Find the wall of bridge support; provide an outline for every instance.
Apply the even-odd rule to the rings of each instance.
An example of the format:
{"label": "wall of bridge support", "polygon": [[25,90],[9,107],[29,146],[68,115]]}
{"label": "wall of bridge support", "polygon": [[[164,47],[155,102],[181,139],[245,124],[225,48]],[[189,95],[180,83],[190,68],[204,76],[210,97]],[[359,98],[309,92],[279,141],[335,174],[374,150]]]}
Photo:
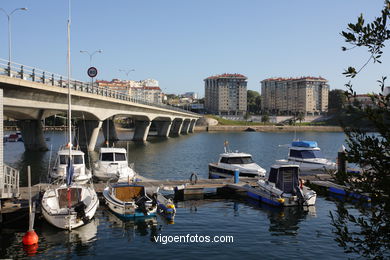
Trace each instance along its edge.
{"label": "wall of bridge support", "polygon": [[182,127],[183,120],[177,118],[173,120],[172,123],[169,135],[172,136],[176,136],[180,135]]}
{"label": "wall of bridge support", "polygon": [[107,140],[110,142],[117,141],[119,140],[117,134],[114,122],[112,119],[108,119],[110,120],[105,120],[104,119],[102,128],[105,140]]}
{"label": "wall of bridge support", "polygon": [[88,151],[93,151],[95,148],[100,129],[101,129],[103,121],[93,120],[83,120],[76,123],[77,127],[76,135],[75,140],[75,144],[80,146],[83,149],[88,149]]}
{"label": "wall of bridge support", "polygon": [[[1,141],[0,148],[0,188],[1,190],[3,186],[4,176],[4,171],[3,173],[4,167],[3,168],[4,163],[4,152],[3,154],[4,143],[5,142]],[[3,139],[4,134],[3,129],[4,116],[3,109],[3,102],[4,104],[3,95],[3,89],[0,88],[0,135]],[[0,193],[0,199],[1,197],[1,191]]]}
{"label": "wall of bridge support", "polygon": [[149,131],[151,123],[151,121],[145,120],[135,120],[134,123],[135,123],[135,127],[134,132],[133,141],[146,141]]}
{"label": "wall of bridge support", "polygon": [[48,149],[43,133],[43,129],[41,120],[18,120],[17,123],[18,128],[21,130],[22,138],[23,138],[24,146],[26,151],[47,151]]}
{"label": "wall of bridge support", "polygon": [[183,134],[188,134],[189,131],[190,121],[189,119],[185,119],[182,124],[182,127],[180,133]]}
{"label": "wall of bridge support", "polygon": [[154,121],[155,125],[156,125],[157,135],[159,137],[168,137],[171,129],[172,123],[172,121]]}
{"label": "wall of bridge support", "polygon": [[194,129],[196,122],[196,120],[194,119],[192,119],[190,123],[188,132],[191,133],[195,132],[194,131]]}

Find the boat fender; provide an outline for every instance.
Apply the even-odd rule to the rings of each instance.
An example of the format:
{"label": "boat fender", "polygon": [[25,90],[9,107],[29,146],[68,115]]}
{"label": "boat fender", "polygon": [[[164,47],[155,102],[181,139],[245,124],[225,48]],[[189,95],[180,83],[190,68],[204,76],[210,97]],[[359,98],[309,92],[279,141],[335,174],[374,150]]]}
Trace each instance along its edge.
{"label": "boat fender", "polygon": [[84,202],[80,201],[74,206],[74,210],[77,214],[77,219],[81,219],[84,223],[85,224],[89,222],[89,218],[87,217],[85,213],[86,205],[85,206]]}
{"label": "boat fender", "polygon": [[301,190],[303,187],[303,180],[301,179],[299,179],[299,186]]}

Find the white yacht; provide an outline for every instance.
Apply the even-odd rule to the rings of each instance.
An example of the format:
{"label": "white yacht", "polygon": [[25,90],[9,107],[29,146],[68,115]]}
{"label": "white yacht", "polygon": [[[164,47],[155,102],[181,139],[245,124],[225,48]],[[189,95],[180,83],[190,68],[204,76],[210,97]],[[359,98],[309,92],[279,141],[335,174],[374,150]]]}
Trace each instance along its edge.
{"label": "white yacht", "polygon": [[258,187],[254,188],[248,187],[247,192],[249,197],[274,206],[310,206],[315,205],[316,197],[316,192],[303,185],[303,181],[299,179],[299,166],[291,164],[285,164],[281,165],[274,165],[272,166],[267,180],[258,180]]}
{"label": "white yacht", "polygon": [[[87,183],[92,177],[91,171],[86,168],[84,157],[84,153],[80,150],[73,150],[73,148],[70,152],[72,157],[72,162],[74,170],[73,177],[73,182],[81,184]],[[69,157],[69,148],[63,147],[58,151],[56,160],[54,166],[51,171],[49,176],[52,182],[55,181],[62,181],[65,179],[68,165]]]}
{"label": "white yacht", "polygon": [[218,162],[209,164],[209,178],[213,179],[216,178],[225,178],[234,176],[235,169],[239,171],[239,176],[246,177],[265,177],[266,170],[261,167],[253,161],[251,154],[245,153],[241,153],[237,151],[233,152],[227,152],[225,146],[225,153],[220,154],[220,158],[219,158]]}
{"label": "white yacht", "polygon": [[336,170],[336,163],[323,157],[321,150],[318,146],[317,142],[313,141],[293,141],[289,147],[289,152],[287,160],[277,160],[278,163],[282,163],[293,164],[299,165],[301,171],[306,172],[322,170]]}
{"label": "white yacht", "polygon": [[43,195],[41,204],[43,217],[51,224],[58,228],[69,230],[74,229],[88,223],[94,216],[99,204],[99,200],[95,191],[92,185],[85,185],[72,183],[71,185],[64,184],[56,188],[50,188]]}
{"label": "white yacht", "polygon": [[99,154],[99,159],[94,165],[93,173],[96,178],[103,181],[106,181],[113,178],[118,180],[120,182],[126,182],[133,179],[136,175],[134,170],[128,166],[128,162],[126,149],[122,148],[109,148],[101,147]]}

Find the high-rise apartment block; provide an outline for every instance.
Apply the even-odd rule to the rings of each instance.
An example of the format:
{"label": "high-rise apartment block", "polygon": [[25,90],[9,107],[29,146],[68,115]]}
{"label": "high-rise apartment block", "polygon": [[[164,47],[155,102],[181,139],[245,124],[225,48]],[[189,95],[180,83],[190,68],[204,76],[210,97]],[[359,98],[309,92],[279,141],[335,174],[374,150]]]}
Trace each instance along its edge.
{"label": "high-rise apartment block", "polygon": [[223,74],[219,75],[213,76],[204,79],[205,85],[205,110],[210,113],[214,114],[225,115],[242,115],[246,113],[247,109],[247,79],[244,75],[238,74]]}
{"label": "high-rise apartment block", "polygon": [[263,113],[265,112],[273,114],[288,115],[301,113],[313,115],[324,113],[328,111],[328,103],[329,85],[327,84],[327,80],[321,77],[302,77],[300,78],[271,78],[261,81],[261,94],[262,100],[261,105]]}

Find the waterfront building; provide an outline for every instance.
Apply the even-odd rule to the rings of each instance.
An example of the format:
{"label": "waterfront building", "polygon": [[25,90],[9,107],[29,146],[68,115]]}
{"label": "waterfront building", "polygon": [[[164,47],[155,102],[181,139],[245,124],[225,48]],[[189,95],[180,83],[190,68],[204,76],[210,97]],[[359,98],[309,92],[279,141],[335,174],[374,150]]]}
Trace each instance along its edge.
{"label": "waterfront building", "polygon": [[316,115],[328,112],[328,103],[329,85],[327,84],[327,80],[321,77],[301,77],[299,78],[271,78],[261,81],[261,97],[262,99],[261,106],[263,113],[268,113],[282,115],[289,115],[301,113],[308,115]]}
{"label": "waterfront building", "polygon": [[223,115],[244,115],[247,110],[247,79],[244,75],[238,74],[224,74],[213,76],[204,79],[205,85],[205,110],[210,113],[214,114]]}
{"label": "waterfront building", "polygon": [[126,94],[130,95],[133,99],[138,100],[142,100],[151,103],[162,103],[163,98],[163,94],[160,88],[157,80],[152,79],[148,79],[139,81],[129,80],[124,80],[114,79],[110,81],[99,80],[95,83],[100,87],[107,87],[113,90]]}

